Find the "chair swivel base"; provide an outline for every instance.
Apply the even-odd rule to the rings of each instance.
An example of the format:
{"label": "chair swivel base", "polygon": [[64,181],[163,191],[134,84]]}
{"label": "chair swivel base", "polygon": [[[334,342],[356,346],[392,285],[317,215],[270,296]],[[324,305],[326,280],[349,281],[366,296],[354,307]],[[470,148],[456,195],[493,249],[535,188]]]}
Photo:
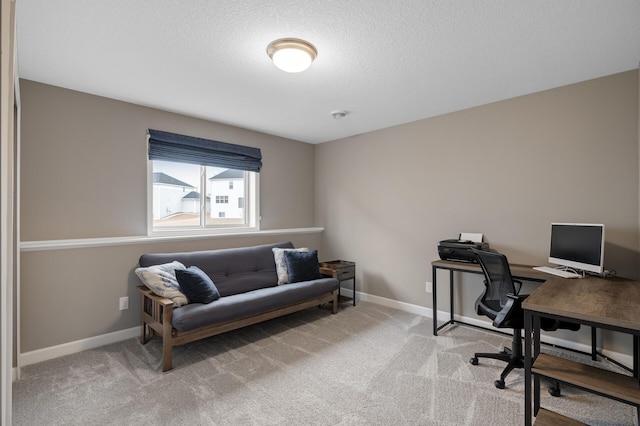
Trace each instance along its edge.
{"label": "chair swivel base", "polygon": [[[478,358],[488,358],[500,360],[508,363],[504,369],[499,380],[494,381],[495,387],[499,389],[505,389],[505,378],[514,368],[524,368],[524,359],[521,357],[513,357],[512,350],[505,347],[503,351],[499,353],[476,353],[473,357],[469,359],[470,364],[474,365],[478,365],[479,361]],[[549,394],[554,397],[561,397],[561,392],[559,382],[555,381],[548,389]]]}
{"label": "chair swivel base", "polygon": [[507,363],[507,366],[504,368],[499,380],[494,381],[494,385],[499,389],[505,389],[505,380],[508,374],[515,368],[524,368],[524,359],[520,356],[514,356],[511,349],[505,347],[504,350],[498,353],[475,353],[473,357],[468,361],[473,365],[478,365],[478,358],[487,358],[499,360]]}

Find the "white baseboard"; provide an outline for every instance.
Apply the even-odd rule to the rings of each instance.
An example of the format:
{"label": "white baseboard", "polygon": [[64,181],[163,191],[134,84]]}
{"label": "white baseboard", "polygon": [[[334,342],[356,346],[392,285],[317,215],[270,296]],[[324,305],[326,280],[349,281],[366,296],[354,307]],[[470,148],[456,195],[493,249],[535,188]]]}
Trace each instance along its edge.
{"label": "white baseboard", "polygon": [[[94,348],[140,336],[140,326],[131,328],[88,338],[20,354],[19,361],[21,367]],[[365,301],[400,310],[433,319],[433,309],[365,293],[357,292],[357,300]],[[584,352],[591,353],[591,346],[546,335],[541,339],[546,343]],[[615,352],[602,350],[603,354],[627,366],[634,365],[632,356]],[[462,316],[454,315],[455,319],[484,328],[491,332],[492,327],[490,322]],[[438,311],[438,320],[444,321],[448,320],[450,316],[448,312]],[[353,293],[352,289],[341,288],[341,294],[348,297],[352,297]],[[13,372],[14,381],[18,374],[18,369],[14,367]]]}
{"label": "white baseboard", "polygon": [[[361,300],[396,309],[426,317],[432,318],[433,314],[433,309],[395,300],[377,296],[359,292],[357,292],[357,301]],[[351,289],[341,288],[341,295],[348,297],[353,297],[353,292]]]}
{"label": "white baseboard", "polygon": [[135,337],[140,336],[140,326],[83,339],[63,344],[28,352],[20,354],[19,365],[24,366],[75,353],[113,343]]}

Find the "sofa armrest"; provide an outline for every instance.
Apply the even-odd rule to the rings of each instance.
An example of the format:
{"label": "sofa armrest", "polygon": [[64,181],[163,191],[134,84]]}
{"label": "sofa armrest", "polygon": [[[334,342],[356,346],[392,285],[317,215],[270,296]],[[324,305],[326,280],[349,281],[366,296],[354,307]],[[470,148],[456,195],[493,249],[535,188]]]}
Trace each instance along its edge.
{"label": "sofa armrest", "polygon": [[172,322],[174,303],[169,299],[157,295],[145,286],[137,286],[137,288],[142,294],[141,318],[142,322],[141,337],[141,343],[146,345],[148,338],[157,334],[163,337],[163,372],[172,369],[171,350],[173,343],[174,331],[172,326]]}
{"label": "sofa armrest", "polygon": [[169,306],[174,304],[170,299],[159,296],[147,287],[143,285],[140,285],[136,287],[142,294],[143,298],[148,298],[158,303],[163,306]]}

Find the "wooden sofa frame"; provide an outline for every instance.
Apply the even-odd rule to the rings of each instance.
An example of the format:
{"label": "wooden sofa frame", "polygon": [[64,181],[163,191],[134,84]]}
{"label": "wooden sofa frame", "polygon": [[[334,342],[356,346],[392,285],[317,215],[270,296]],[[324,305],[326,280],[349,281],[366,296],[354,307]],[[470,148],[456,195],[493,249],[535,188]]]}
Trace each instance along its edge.
{"label": "wooden sofa frame", "polygon": [[306,300],[253,315],[247,316],[221,323],[214,324],[187,331],[181,332],[172,327],[173,303],[170,299],[158,296],[145,286],[140,284],[137,289],[142,293],[141,338],[141,343],[146,344],[152,336],[160,336],[163,340],[162,372],[172,370],[172,351],[173,347],[185,344],[278,317],[330,302],[332,303],[332,313],[336,315],[338,305],[337,290]]}

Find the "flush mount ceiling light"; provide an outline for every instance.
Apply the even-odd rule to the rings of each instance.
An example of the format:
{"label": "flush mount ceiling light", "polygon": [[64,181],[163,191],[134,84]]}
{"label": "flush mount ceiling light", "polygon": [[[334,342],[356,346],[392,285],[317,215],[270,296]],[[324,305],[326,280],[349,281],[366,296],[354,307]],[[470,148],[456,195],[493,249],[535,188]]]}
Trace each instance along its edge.
{"label": "flush mount ceiling light", "polygon": [[285,72],[296,73],[306,70],[317,56],[317,50],[313,45],[306,41],[300,39],[290,38],[285,38],[272,41],[267,48],[267,53],[277,67]]}

